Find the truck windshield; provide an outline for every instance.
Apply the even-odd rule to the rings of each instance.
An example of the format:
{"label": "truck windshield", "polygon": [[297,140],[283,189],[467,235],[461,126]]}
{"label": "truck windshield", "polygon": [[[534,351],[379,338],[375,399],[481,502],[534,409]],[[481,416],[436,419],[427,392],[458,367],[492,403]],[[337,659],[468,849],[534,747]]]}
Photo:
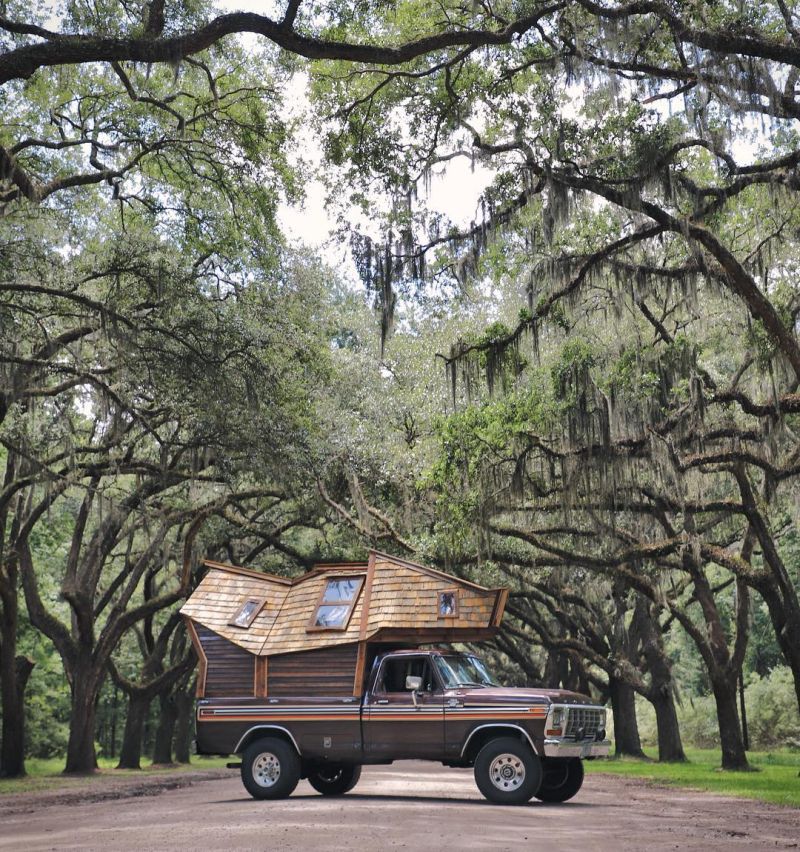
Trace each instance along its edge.
{"label": "truck windshield", "polygon": [[487,670],[481,658],[469,655],[454,655],[452,656],[435,656],[435,662],[446,688],[454,688],[460,686],[496,686],[497,684]]}

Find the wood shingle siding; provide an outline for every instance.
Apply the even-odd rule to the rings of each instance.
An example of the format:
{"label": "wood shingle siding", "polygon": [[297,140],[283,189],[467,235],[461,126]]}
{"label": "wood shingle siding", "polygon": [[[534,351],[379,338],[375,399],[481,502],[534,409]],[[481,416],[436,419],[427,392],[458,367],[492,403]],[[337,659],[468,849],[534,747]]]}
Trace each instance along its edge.
{"label": "wood shingle siding", "polygon": [[268,678],[268,693],[269,697],[297,696],[316,694],[335,696],[350,696],[353,692],[353,682],[358,646],[355,643],[324,648],[319,650],[273,656],[269,659]]}
{"label": "wood shingle siding", "polygon": [[201,625],[196,625],[196,632],[207,660],[204,695],[208,697],[222,696],[235,697],[253,696],[254,692],[256,656]]}
{"label": "wood shingle siding", "polygon": [[[182,613],[234,643],[256,654],[260,653],[265,640],[273,626],[291,586],[291,582],[278,578],[273,578],[253,572],[229,571],[223,566],[218,567],[212,564],[197,589],[181,609]],[[248,628],[235,627],[229,623],[240,609],[245,600],[251,598],[267,598],[259,613]]]}

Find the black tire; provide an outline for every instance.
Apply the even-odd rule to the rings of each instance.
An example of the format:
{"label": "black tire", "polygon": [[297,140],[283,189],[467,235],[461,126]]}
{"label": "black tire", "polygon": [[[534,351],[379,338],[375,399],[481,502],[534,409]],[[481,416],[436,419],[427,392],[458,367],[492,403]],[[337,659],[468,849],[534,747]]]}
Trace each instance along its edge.
{"label": "black tire", "polygon": [[575,796],[581,788],[584,778],[583,762],[578,758],[570,758],[566,759],[549,759],[544,761],[544,768],[542,783],[535,797],[544,802],[555,803],[565,802]]}
{"label": "black tire", "polygon": [[308,774],[308,781],[314,789],[323,795],[330,796],[337,796],[345,794],[354,788],[360,777],[362,769],[361,765],[345,764],[333,764],[314,767]]}
{"label": "black tire", "polygon": [[538,792],[542,777],[542,763],[526,742],[510,737],[502,737],[489,741],[480,751],[475,759],[474,770],[476,784],[485,798],[497,804],[517,805],[526,803]]}
{"label": "black tire", "polygon": [[278,799],[287,797],[293,792],[300,778],[301,763],[294,748],[282,740],[275,738],[264,738],[256,741],[246,748],[242,757],[241,775],[243,784],[252,797],[259,799]]}

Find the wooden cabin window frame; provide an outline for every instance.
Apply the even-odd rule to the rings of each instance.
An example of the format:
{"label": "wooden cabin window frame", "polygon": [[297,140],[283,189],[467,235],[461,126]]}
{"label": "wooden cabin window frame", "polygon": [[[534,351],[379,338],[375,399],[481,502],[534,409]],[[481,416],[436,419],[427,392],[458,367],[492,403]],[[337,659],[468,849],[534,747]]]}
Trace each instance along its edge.
{"label": "wooden cabin window frame", "polygon": [[[459,607],[458,592],[458,588],[451,588],[438,591],[437,596],[437,617],[441,619],[458,618]],[[451,600],[445,604],[445,595],[451,596]]]}
{"label": "wooden cabin window frame", "polygon": [[[365,581],[365,575],[345,575],[339,576],[327,577],[318,597],[315,607],[307,625],[307,632],[346,631]],[[326,603],[325,599],[330,583],[344,580],[356,580],[357,584],[351,598],[347,600],[340,600]],[[317,622],[321,606],[346,605],[348,608],[341,623],[334,626],[317,625]]]}
{"label": "wooden cabin window frame", "polygon": [[[241,604],[232,618],[228,621],[228,625],[240,629],[248,629],[263,609],[268,599],[266,596],[261,597],[257,596],[247,596]],[[252,603],[256,605],[243,624],[239,622],[247,606]]]}

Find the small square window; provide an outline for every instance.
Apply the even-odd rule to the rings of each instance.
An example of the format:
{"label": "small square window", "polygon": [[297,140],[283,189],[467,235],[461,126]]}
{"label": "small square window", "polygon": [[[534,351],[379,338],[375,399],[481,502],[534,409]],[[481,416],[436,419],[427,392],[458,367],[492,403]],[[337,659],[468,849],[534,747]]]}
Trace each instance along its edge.
{"label": "small square window", "polygon": [[266,601],[266,598],[260,598],[252,597],[245,600],[233,618],[229,621],[229,625],[245,629],[249,628],[263,607]]}
{"label": "small square window", "polygon": [[309,630],[346,630],[364,580],[363,576],[356,577],[343,577],[327,580],[312,617],[308,625]]}
{"label": "small square window", "polygon": [[449,589],[438,592],[438,618],[456,618],[458,615],[458,589]]}

